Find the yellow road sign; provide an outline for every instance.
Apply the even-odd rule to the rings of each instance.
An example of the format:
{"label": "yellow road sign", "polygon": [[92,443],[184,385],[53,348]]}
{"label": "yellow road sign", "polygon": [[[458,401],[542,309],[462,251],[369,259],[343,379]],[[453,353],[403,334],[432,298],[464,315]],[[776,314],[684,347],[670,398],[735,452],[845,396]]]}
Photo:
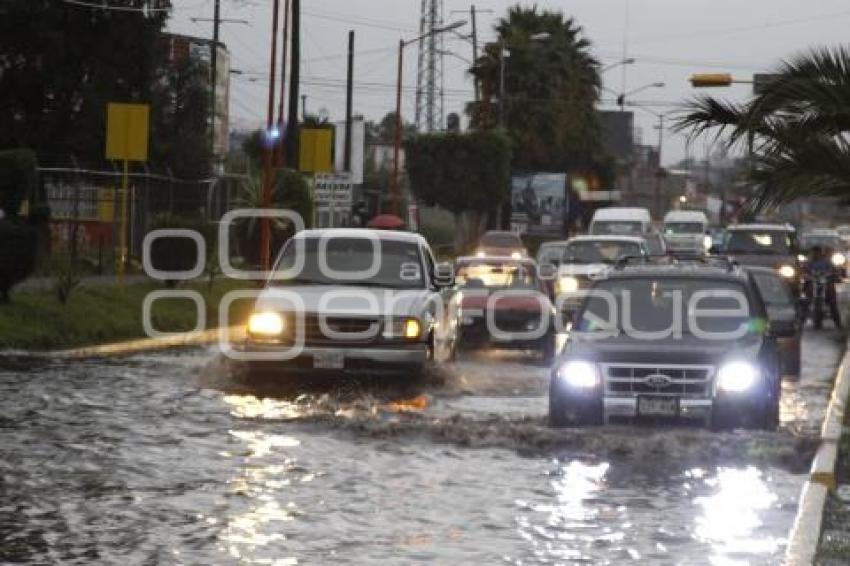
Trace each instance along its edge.
{"label": "yellow road sign", "polygon": [[315,129],[300,129],[300,152],[299,167],[300,171],[313,173],[322,172],[329,172],[333,170],[332,152],[333,140],[333,130],[317,128]]}
{"label": "yellow road sign", "polygon": [[107,115],[106,158],[112,160],[147,161],[148,157],[149,123],[150,105],[140,104],[109,103]]}

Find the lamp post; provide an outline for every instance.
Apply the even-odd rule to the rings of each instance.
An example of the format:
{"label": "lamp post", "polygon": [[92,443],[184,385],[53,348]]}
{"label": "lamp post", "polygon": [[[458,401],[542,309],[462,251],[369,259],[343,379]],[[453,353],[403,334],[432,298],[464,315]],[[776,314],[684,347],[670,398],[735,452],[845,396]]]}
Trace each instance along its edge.
{"label": "lamp post", "polygon": [[392,208],[392,213],[398,216],[399,212],[400,187],[399,170],[399,157],[402,133],[402,121],[401,104],[403,69],[403,56],[404,48],[432,35],[454,30],[466,25],[466,20],[460,20],[439,28],[435,28],[410,40],[399,39],[396,101],[396,120],[394,137],[393,160],[393,170],[391,186]]}
{"label": "lamp post", "polygon": [[621,60],[602,67],[600,68],[599,73],[604,73],[613,69],[621,66],[634,64],[637,61],[633,58],[627,58]]}
{"label": "lamp post", "polygon": [[[500,37],[499,44],[500,53],[499,96],[499,127],[504,128],[504,118],[505,96],[506,92],[505,83],[505,70],[506,48],[504,39]],[[530,41],[543,41],[548,40],[552,35],[548,32],[540,32],[530,36]]]}

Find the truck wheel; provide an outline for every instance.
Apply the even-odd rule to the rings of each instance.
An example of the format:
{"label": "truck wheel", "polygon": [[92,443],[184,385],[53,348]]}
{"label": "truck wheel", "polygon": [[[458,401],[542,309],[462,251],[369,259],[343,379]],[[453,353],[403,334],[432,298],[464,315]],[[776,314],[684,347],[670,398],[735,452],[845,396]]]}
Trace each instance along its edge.
{"label": "truck wheel", "polygon": [[729,430],[734,428],[741,423],[739,415],[735,414],[726,407],[719,407],[716,405],[712,407],[711,420],[711,430],[718,431]]}
{"label": "truck wheel", "polygon": [[549,425],[554,428],[563,428],[568,426],[571,424],[567,416],[565,407],[561,404],[556,396],[550,393],[549,400]]}

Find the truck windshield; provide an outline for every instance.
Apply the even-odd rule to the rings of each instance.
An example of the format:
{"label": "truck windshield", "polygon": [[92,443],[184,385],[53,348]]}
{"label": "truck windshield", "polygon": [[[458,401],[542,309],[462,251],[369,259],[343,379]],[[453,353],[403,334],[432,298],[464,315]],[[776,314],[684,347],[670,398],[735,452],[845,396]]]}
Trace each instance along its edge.
{"label": "truck windshield", "polygon": [[564,263],[581,264],[603,263],[610,264],[625,256],[636,256],[645,255],[640,245],[636,242],[600,240],[596,241],[589,240],[573,242],[568,245],[564,255]]}
{"label": "truck windshield", "polygon": [[537,289],[537,280],[533,269],[529,265],[519,264],[499,264],[481,262],[462,265],[458,268],[456,275],[456,283],[459,288],[516,289]]}
{"label": "truck windshield", "polygon": [[702,224],[698,222],[668,222],[664,224],[664,233],[668,235],[687,234],[701,234],[704,232],[704,228]]}
{"label": "truck windshield", "polygon": [[633,278],[601,281],[595,286],[578,320],[577,329],[582,332],[596,332],[614,328],[630,336],[639,337],[641,332],[661,332],[679,325],[682,334],[695,334],[699,332],[722,333],[733,333],[744,325],[750,330],[751,309],[743,286],[733,281],[641,276]]}
{"label": "truck windshield", "polygon": [[785,255],[791,255],[793,246],[793,240],[790,232],[777,230],[769,231],[763,230],[759,231],[753,230],[734,230],[728,232],[725,248],[725,252],[733,254]]}
{"label": "truck windshield", "polygon": [[[280,285],[343,285],[411,289],[426,287],[419,247],[416,243],[393,240],[381,240],[377,242],[363,237],[328,237],[322,245],[319,237],[303,238],[301,246],[293,239],[287,243],[276,268],[277,277],[274,283]],[[302,260],[303,264],[300,270],[295,271]],[[298,258],[300,252],[304,257]],[[379,244],[380,251],[376,253]]]}
{"label": "truck windshield", "polygon": [[597,235],[640,235],[643,230],[643,226],[641,222],[637,221],[593,221],[591,228],[591,233]]}

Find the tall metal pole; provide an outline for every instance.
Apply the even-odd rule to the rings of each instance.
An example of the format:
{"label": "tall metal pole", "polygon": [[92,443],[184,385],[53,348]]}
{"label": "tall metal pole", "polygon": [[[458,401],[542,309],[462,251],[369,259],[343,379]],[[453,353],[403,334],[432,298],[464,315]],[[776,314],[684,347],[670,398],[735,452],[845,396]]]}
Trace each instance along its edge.
{"label": "tall metal pole", "polygon": [[[473,54],[473,65],[477,64],[478,56],[478,44],[477,27],[476,8],[474,4],[470,7],[471,27],[471,34]],[[474,77],[474,85],[475,101],[480,102],[480,86],[477,77]]]}
{"label": "tall metal pole", "polygon": [[286,134],[286,159],[290,166],[297,168],[299,153],[298,155],[299,141],[298,137],[299,127],[298,113],[299,103],[300,75],[300,28],[301,0],[291,0],[291,29],[290,33],[291,41],[291,67],[289,93],[289,121]]}
{"label": "tall metal pole", "polygon": [[282,41],[280,75],[281,75],[279,107],[278,112],[277,129],[281,137],[276,141],[275,150],[275,163],[278,167],[282,167],[285,163],[285,155],[283,150],[284,132],[286,92],[286,77],[288,46],[288,33],[290,4],[290,0],[285,0],[284,9],[283,26],[281,32]]}
{"label": "tall metal pole", "polygon": [[658,162],[658,166],[656,172],[655,199],[655,217],[660,219],[662,212],[661,194],[662,182],[662,162],[661,162],[663,138],[664,126],[664,115],[660,114],[658,117],[659,121],[658,148],[657,152]]}
{"label": "tall metal pole", "polygon": [[216,125],[216,117],[217,77],[218,49],[221,19],[220,16],[220,0],[215,0],[214,9],[213,28],[213,38],[210,55],[211,75],[211,99],[210,144],[211,151],[210,156],[214,159],[215,155]]}
{"label": "tall metal pole", "polygon": [[[262,196],[262,208],[271,208],[271,196],[273,181],[273,170],[272,166],[274,142],[271,135],[274,121],[275,98],[277,41],[279,5],[279,0],[274,0],[273,9],[271,44],[270,79],[268,95],[268,104],[263,161]],[[260,221],[260,258],[261,270],[268,271],[270,267],[270,222],[268,217],[262,217]]]}
{"label": "tall metal pole", "polygon": [[401,110],[402,90],[403,68],[403,52],[405,45],[404,39],[400,39],[399,42],[396,99],[396,117],[393,154],[393,171],[391,191],[392,201],[392,213],[398,216],[399,210],[399,194],[400,190],[399,169],[399,159],[402,131],[402,119]]}
{"label": "tall metal pole", "polygon": [[352,116],[353,94],[353,76],[354,54],[354,45],[355,31],[349,30],[348,57],[347,83],[346,96],[346,116],[345,129],[344,152],[344,171],[351,171],[352,133]]}

